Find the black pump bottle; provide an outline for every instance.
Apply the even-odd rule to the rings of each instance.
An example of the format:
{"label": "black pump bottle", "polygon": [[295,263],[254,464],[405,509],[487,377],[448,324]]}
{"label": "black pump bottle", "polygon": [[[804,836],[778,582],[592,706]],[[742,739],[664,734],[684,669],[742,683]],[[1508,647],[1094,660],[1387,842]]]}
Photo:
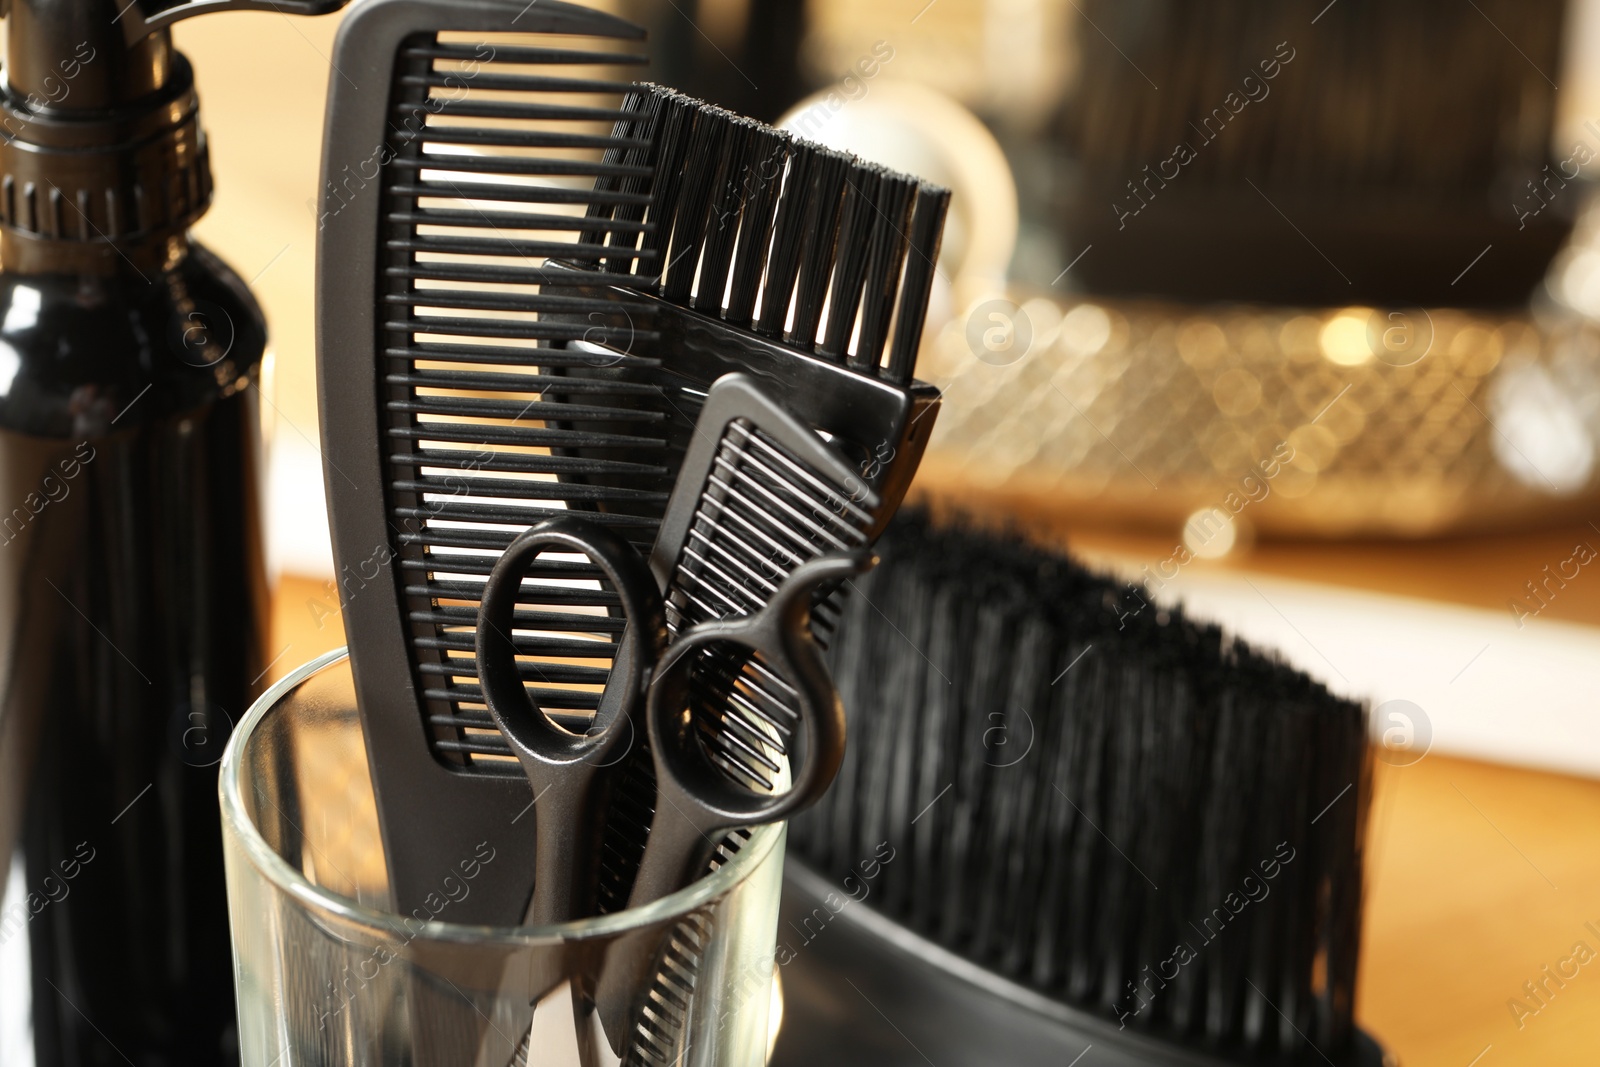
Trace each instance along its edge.
{"label": "black pump bottle", "polygon": [[211,182],[190,65],[171,45],[169,23],[189,14],[252,6],[309,15],[334,10],[343,0],[0,0],[8,41],[0,82],[0,862],[0,1060],[38,1066],[216,1064],[235,1061],[233,989],[216,785],[222,747],[262,682],[267,601],[261,551],[257,375],[266,340],[262,312],[241,278],[186,233],[210,202]]}

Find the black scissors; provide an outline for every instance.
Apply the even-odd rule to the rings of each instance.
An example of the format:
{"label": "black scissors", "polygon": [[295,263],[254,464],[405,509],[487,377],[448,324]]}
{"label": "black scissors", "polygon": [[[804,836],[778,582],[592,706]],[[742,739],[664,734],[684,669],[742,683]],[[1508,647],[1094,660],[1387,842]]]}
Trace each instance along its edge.
{"label": "black scissors", "polygon": [[[518,535],[495,564],[483,590],[476,639],[479,679],[489,713],[509,741],[535,791],[535,881],[525,922],[543,925],[584,917],[595,912],[601,840],[614,771],[641,726],[646,730],[657,779],[656,812],[628,905],[638,906],[675,891],[705,873],[722,837],[732,829],[782,820],[815,802],[831,783],[844,758],[845,715],[812,632],[810,616],[814,590],[864,572],[874,561],[867,550],[832,553],[804,562],[789,573],[758,612],[695,624],[668,645],[664,595],[648,565],[635,548],[611,530],[576,514],[546,520]],[[625,620],[595,717],[585,732],[577,734],[554,723],[526,690],[512,634],[519,591],[525,573],[544,552],[580,553],[596,564],[618,597]],[[690,675],[697,656],[731,653],[755,656],[789,688],[798,723],[790,748],[789,787],[764,793],[732,779],[711,760],[690,703]]]}

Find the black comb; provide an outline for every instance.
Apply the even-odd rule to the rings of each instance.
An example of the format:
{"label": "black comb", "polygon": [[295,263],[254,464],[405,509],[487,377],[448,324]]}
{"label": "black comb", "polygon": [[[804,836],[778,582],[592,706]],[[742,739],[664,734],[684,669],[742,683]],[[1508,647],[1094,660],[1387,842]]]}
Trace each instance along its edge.
{"label": "black comb", "polygon": [[[643,36],[632,24],[570,4],[476,1],[429,4],[377,0],[354,10],[341,30],[333,60],[357,82],[333,81],[324,153],[323,226],[319,249],[319,371],[329,503],[349,643],[396,906],[405,915],[422,905],[463,848],[488,839],[517,877],[486,879],[452,911],[455,922],[515,922],[531,856],[529,837],[511,822],[531,801],[525,781],[482,703],[472,652],[480,588],[495,559],[517,532],[540,519],[581,507],[649,550],[675,466],[653,385],[563,375],[596,357],[567,347],[574,341],[643,342],[642,309],[617,298],[597,301],[577,288],[602,268],[588,233],[641,235],[650,170],[635,158],[644,145],[630,137],[629,85],[586,71],[644,61],[618,45]],[[570,636],[615,628],[613,601],[591,565],[556,561],[540,567],[519,599],[518,624],[550,634],[528,640],[540,701],[581,731],[606,676],[608,646]],[[575,429],[549,417],[555,409],[607,424],[606,431]],[[645,357],[614,353],[607,359],[623,370],[655,363]],[[585,212],[602,204],[610,217],[599,230]],[[631,252],[627,264],[650,261],[649,252]]]}

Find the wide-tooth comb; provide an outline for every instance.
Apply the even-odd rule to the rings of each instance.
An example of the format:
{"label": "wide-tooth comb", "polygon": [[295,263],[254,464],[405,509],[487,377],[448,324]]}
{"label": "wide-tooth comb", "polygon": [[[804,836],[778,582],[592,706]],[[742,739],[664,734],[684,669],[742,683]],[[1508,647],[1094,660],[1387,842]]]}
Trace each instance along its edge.
{"label": "wide-tooth comb", "polygon": [[[617,45],[643,36],[631,23],[568,4],[482,0],[436,5],[377,0],[353,11],[341,31],[333,62],[360,79],[361,90],[334,78],[325,144],[318,314],[320,386],[330,512],[350,649],[396,906],[405,914],[423,905],[466,842],[492,841],[507,875],[480,880],[470,898],[451,905],[454,922],[515,921],[532,851],[523,827],[511,824],[532,797],[482,702],[472,652],[478,598],[493,561],[517,532],[542,518],[578,507],[649,549],[678,460],[663,432],[660,389],[646,382],[604,382],[563,373],[596,358],[571,342],[610,340],[617,368],[655,367],[657,361],[625,352],[628,342],[649,343],[643,304],[587,296],[577,285],[602,278],[602,252],[637,275],[654,274],[650,251],[638,249],[653,170],[631,125],[648,120],[648,94],[621,106],[633,87],[580,69],[643,62]],[[542,703],[582,730],[608,673],[613,599],[588,563],[551,560],[527,579],[517,615],[524,668]],[[590,235],[626,235],[633,249],[610,248]],[[603,422],[604,430],[572,428],[553,415]]]}

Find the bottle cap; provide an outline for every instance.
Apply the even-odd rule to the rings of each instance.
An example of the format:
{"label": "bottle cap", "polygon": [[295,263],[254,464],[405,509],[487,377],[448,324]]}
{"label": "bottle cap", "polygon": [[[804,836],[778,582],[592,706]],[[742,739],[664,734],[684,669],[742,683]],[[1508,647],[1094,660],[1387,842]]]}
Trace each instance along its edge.
{"label": "bottle cap", "polygon": [[314,15],[337,9],[345,0],[197,0],[163,5],[160,0],[6,0],[7,50],[0,87],[0,253],[8,272],[43,273],[78,270],[88,262],[158,246],[189,228],[209,207],[213,187],[191,66],[172,46],[169,25],[188,15],[228,9],[265,9]]}

